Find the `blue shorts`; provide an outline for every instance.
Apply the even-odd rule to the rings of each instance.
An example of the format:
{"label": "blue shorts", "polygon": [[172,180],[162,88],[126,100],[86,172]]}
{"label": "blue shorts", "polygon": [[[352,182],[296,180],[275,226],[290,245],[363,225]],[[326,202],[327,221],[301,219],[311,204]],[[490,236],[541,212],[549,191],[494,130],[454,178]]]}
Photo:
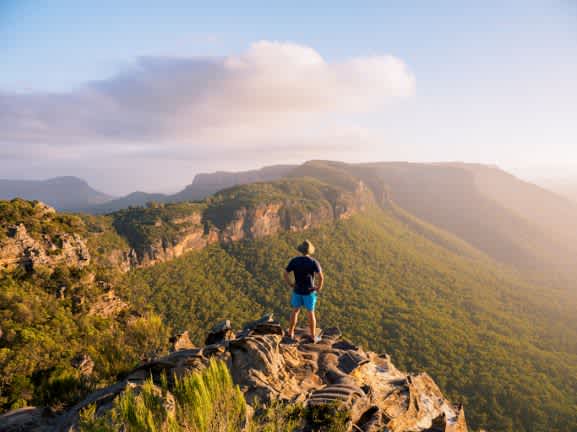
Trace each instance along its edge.
{"label": "blue shorts", "polygon": [[303,307],[310,311],[314,311],[316,306],[317,298],[317,294],[315,291],[307,295],[303,295],[292,292],[291,305],[294,308],[299,308]]}

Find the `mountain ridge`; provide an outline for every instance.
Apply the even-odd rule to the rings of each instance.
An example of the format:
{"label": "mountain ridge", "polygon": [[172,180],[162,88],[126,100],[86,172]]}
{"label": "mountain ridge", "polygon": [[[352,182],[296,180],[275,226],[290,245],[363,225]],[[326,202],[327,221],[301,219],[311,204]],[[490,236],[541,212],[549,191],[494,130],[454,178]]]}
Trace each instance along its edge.
{"label": "mountain ridge", "polygon": [[74,210],[78,211],[91,206],[100,204],[114,198],[109,195],[92,188],[85,180],[72,176],[64,176],[60,177],[56,177],[45,180],[22,180],[0,179],[0,199],[8,199],[19,198],[42,201],[51,206],[61,209]]}

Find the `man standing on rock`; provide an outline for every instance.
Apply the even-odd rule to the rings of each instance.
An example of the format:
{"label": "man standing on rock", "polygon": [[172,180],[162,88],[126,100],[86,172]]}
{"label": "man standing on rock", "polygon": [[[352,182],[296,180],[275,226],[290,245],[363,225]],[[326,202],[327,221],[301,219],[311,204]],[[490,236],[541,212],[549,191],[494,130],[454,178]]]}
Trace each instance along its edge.
{"label": "man standing on rock", "polygon": [[[299,313],[301,306],[307,310],[310,334],[313,341],[317,343],[315,308],[317,300],[317,293],[322,290],[324,278],[321,267],[318,261],[311,257],[315,250],[314,245],[308,240],[306,240],[296,248],[303,255],[292,258],[285,269],[284,278],[285,282],[293,289],[291,304],[293,308],[290,319],[289,336],[293,340]],[[318,285],[315,286],[315,275],[318,275]],[[290,275],[291,271],[294,275],[294,283],[291,279]]]}

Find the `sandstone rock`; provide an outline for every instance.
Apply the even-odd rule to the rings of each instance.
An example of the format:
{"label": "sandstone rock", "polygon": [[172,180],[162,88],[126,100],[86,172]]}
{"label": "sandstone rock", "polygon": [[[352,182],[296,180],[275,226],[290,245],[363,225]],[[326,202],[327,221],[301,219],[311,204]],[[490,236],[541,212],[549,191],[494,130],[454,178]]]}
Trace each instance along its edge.
{"label": "sandstone rock", "polygon": [[61,233],[54,238],[42,233],[38,238],[31,237],[23,223],[6,227],[7,238],[0,241],[0,268],[11,268],[19,265],[32,272],[36,267],[41,266],[51,269],[60,264],[64,263],[69,266],[84,267],[90,263],[90,255],[85,240],[77,234]]}
{"label": "sandstone rock", "polygon": [[[271,314],[246,325],[245,330],[232,339],[227,339],[233,329],[229,321],[220,322],[210,332],[218,341],[202,348],[178,350],[166,356],[143,364],[131,372],[124,381],[94,393],[59,418],[57,430],[68,430],[77,424],[79,412],[89,404],[96,404],[98,414],[111,408],[113,400],[128,388],[137,393],[144,381],[150,377],[157,385],[163,377],[181,376],[206,368],[211,358],[222,360],[228,365],[234,382],[239,385],[248,403],[255,407],[277,400],[289,403],[302,403],[307,410],[321,409],[326,413],[346,417],[348,430],[358,432],[468,432],[464,411],[461,406],[455,407],[444,396],[428,374],[408,375],[396,369],[388,355],[366,352],[357,346],[340,338],[340,331],[333,329],[327,330],[320,343],[313,344],[303,339],[291,344],[285,342]],[[174,401],[168,391],[163,401],[167,413],[174,413]],[[299,337],[305,334],[303,329],[298,329]],[[303,430],[310,430],[312,426],[308,423]],[[302,421],[309,422],[311,418],[307,417]]]}
{"label": "sandstone rock", "polygon": [[347,192],[333,190],[324,192],[323,199],[317,201],[314,210],[302,205],[302,201],[288,198],[243,206],[235,210],[223,221],[215,222],[208,214],[193,210],[189,215],[175,217],[171,220],[157,219],[154,223],[160,232],[167,225],[171,231],[176,231],[176,235],[169,238],[157,238],[144,245],[139,245],[127,252],[125,259],[132,267],[145,267],[176,258],[189,251],[202,249],[208,245],[219,242],[228,243],[246,239],[257,239],[287,231],[298,232],[321,226],[337,220],[349,218],[354,214],[365,209],[374,199],[371,191],[362,181],[358,181],[355,189]]}
{"label": "sandstone rock", "polygon": [[85,377],[91,376],[93,372],[94,366],[94,362],[90,356],[85,353],[80,353],[72,359],[71,363],[72,367],[78,369],[81,375]]}
{"label": "sandstone rock", "polygon": [[191,342],[188,331],[184,331],[183,333],[171,337],[170,342],[172,345],[172,351],[177,351],[187,349],[193,349],[195,345]]}
{"label": "sandstone rock", "polygon": [[281,339],[279,335],[256,335],[231,341],[229,347],[232,357],[231,371],[235,382],[241,386],[249,403],[259,401],[269,401],[277,399],[291,400],[301,391],[294,374],[289,370],[279,347]]}
{"label": "sandstone rock", "polygon": [[247,323],[243,326],[243,330],[251,330],[259,324],[268,323],[274,322],[274,314],[271,313],[263,315],[261,318]]}
{"label": "sandstone rock", "polygon": [[235,336],[231,324],[229,320],[224,321],[219,323],[212,328],[205,341],[205,345],[210,345],[223,343],[229,340],[233,340]]}
{"label": "sandstone rock", "polygon": [[105,318],[111,317],[117,315],[124,310],[128,309],[129,305],[121,299],[115,295],[115,291],[111,290],[99,296],[91,306],[87,314]]}

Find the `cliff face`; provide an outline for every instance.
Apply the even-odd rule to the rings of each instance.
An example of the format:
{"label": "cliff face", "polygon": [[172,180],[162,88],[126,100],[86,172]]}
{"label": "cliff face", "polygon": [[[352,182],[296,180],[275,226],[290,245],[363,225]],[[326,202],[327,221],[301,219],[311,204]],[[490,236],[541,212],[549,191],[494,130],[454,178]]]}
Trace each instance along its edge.
{"label": "cliff face", "polygon": [[363,210],[373,202],[373,195],[363,182],[359,181],[353,190],[348,192],[327,188],[314,198],[289,196],[283,197],[265,197],[245,203],[236,203],[232,206],[226,201],[206,207],[192,207],[183,214],[179,211],[175,216],[170,215],[171,204],[161,205],[153,222],[136,215],[140,210],[134,210],[134,216],[126,218],[115,226],[121,234],[129,239],[137,237],[133,233],[147,231],[148,235],[139,235],[138,239],[131,242],[134,250],[130,254],[132,266],[145,267],[176,258],[190,250],[199,250],[210,244],[220,242],[225,243],[249,239],[256,239],[280,233],[285,231],[298,232],[339,220],[346,219]]}
{"label": "cliff face", "polygon": [[[207,345],[201,348],[176,343],[180,349],[165,357],[156,359],[137,367],[124,380],[90,395],[71,409],[59,416],[41,416],[41,410],[16,411],[0,417],[0,427],[8,432],[25,426],[30,431],[64,431],[77,430],[80,412],[89,406],[94,406],[96,416],[105,416],[114,405],[113,401],[128,389],[137,393],[149,377],[169,406],[174,399],[171,394],[170,383],[168,390],[160,390],[162,377],[181,376],[203,370],[213,358],[225,362],[235,383],[239,386],[249,406],[256,408],[277,401],[282,404],[301,405],[307,410],[324,410],[328,418],[337,417],[343,419],[345,430],[369,432],[385,431],[394,432],[468,432],[463,406],[455,406],[445,398],[431,377],[425,373],[409,374],[399,371],[393,364],[388,355],[366,351],[343,338],[337,328],[326,329],[319,343],[313,344],[303,331],[298,330],[295,341],[286,338],[280,325],[268,316],[249,324],[240,332],[234,332],[228,321],[216,326],[207,337]],[[303,416],[299,430],[320,430],[311,425],[311,417]]]}
{"label": "cliff face", "polygon": [[[206,231],[202,221],[202,213],[192,209],[191,212],[183,216],[179,215],[173,218],[157,218],[153,223],[155,231],[165,233],[170,232],[170,235],[161,234],[159,235],[148,235],[144,240],[137,243],[133,242],[133,248],[129,253],[131,267],[145,267],[176,258],[188,251],[203,249],[207,244],[214,243],[220,239],[214,230]],[[128,223],[138,226],[139,222],[136,219]],[[121,236],[124,228],[120,228]]]}
{"label": "cliff face", "polygon": [[[27,269],[32,270],[40,266],[50,269],[63,263],[71,267],[84,267],[90,263],[90,254],[85,241],[78,233],[59,232],[55,234],[37,233],[33,237],[29,232],[24,223],[14,223],[3,227],[3,232],[0,238],[0,269],[12,269],[17,266],[22,266]],[[34,207],[36,222],[42,224],[48,224],[55,216],[55,210],[41,203],[35,203]]]}
{"label": "cliff face", "polygon": [[[223,196],[217,195],[201,203],[186,202],[125,209],[107,216],[87,217],[84,222],[73,216],[63,216],[42,203],[23,201],[3,203],[11,213],[11,222],[0,226],[0,268],[12,269],[19,265],[31,270],[40,266],[51,268],[63,262],[72,267],[84,267],[90,263],[92,251],[96,265],[125,272],[133,268],[149,266],[176,258],[189,251],[199,250],[211,244],[257,239],[286,231],[297,232],[347,218],[371,205],[374,201],[372,192],[360,181],[347,191],[312,182],[294,182],[259,184],[230,189]],[[60,218],[72,220],[69,225],[62,224]],[[110,236],[117,238],[111,244]],[[99,238],[109,238],[100,243]]]}

